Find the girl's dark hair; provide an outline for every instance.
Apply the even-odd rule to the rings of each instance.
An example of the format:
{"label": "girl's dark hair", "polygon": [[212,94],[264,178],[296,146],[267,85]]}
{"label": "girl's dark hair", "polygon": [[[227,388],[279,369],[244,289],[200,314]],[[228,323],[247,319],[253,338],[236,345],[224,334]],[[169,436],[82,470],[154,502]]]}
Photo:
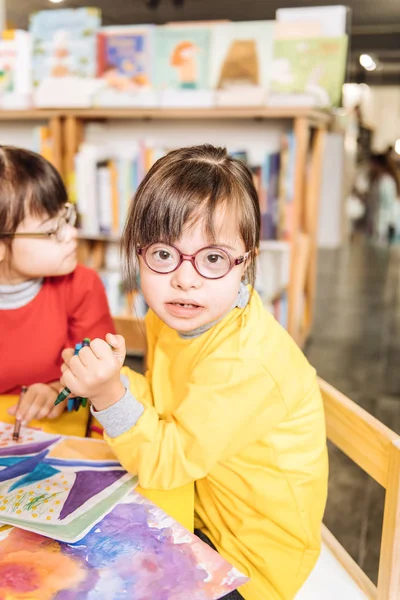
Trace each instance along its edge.
{"label": "girl's dark hair", "polygon": [[260,229],[260,214],[259,201],[251,172],[243,162],[229,156],[225,148],[204,145],[183,148],[170,152],[155,163],[141,183],[131,204],[122,239],[121,249],[125,259],[127,288],[136,288],[137,270],[137,248],[158,241],[173,243],[181,237],[184,227],[204,220],[207,233],[213,242],[217,242],[214,227],[214,218],[217,208],[222,207],[230,214],[237,219],[239,231],[246,249],[250,253],[247,277],[250,284],[254,286],[255,276],[255,260],[259,245]]}
{"label": "girl's dark hair", "polygon": [[[59,173],[45,158],[33,152],[20,148],[9,146],[0,146],[0,240],[2,239],[1,233],[14,233],[21,222],[29,215],[37,217],[47,216],[52,217],[57,215],[68,200],[67,192]],[[11,243],[11,238],[7,237],[1,240],[5,243]]]}

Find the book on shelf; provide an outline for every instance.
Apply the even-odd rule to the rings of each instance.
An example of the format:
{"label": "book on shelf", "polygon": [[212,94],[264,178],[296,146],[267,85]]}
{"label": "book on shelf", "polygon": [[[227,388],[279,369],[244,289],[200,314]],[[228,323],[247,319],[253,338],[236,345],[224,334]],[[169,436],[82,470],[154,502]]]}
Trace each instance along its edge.
{"label": "book on shelf", "polygon": [[347,58],[348,37],[344,35],[339,37],[276,39],[274,45],[274,56],[271,77],[271,87],[268,102],[269,106],[301,106],[320,107],[339,106],[341,101],[342,87],[344,82]]}
{"label": "book on shelf", "polygon": [[160,101],[161,107],[210,107],[214,104],[212,92],[209,83],[211,29],[208,25],[198,26],[183,26],[165,25],[157,27],[155,35],[155,82],[156,88],[160,95]]}
{"label": "book on shelf", "polygon": [[211,87],[216,91],[216,105],[221,106],[238,106],[242,105],[251,106],[265,104],[269,83],[269,74],[272,62],[274,27],[274,21],[247,21],[249,22],[225,23],[216,24],[212,28],[212,59],[210,66]]}
{"label": "book on shelf", "polygon": [[31,41],[31,37],[28,32],[20,30],[5,30],[0,33],[0,109],[7,110],[25,109],[30,107],[32,102],[31,67],[32,50]]}
{"label": "book on shelf", "polygon": [[95,144],[83,142],[75,158],[75,173],[71,178],[75,183],[75,191],[73,195],[77,205],[80,218],[82,235],[93,236],[107,235],[115,238],[121,234],[131,200],[144,176],[157,159],[164,155],[169,150],[163,147],[151,146],[142,141],[129,143],[101,144]]}
{"label": "book on shelf", "polygon": [[100,83],[96,78],[96,34],[101,22],[100,10],[92,7],[84,8],[39,11],[31,15],[29,29],[32,37],[33,51],[32,67],[33,73],[34,101],[36,106],[45,108],[84,107],[92,107],[92,97]]}
{"label": "book on shelf", "polygon": [[270,95],[267,102],[271,106],[327,107],[340,105],[347,60],[348,38],[351,12],[348,7],[341,5],[331,6],[288,8],[278,9],[276,13],[276,24]]}
{"label": "book on shelf", "polygon": [[97,78],[102,82],[102,86],[96,93],[94,99],[94,105],[104,107],[152,107],[157,106],[157,96],[153,84],[154,54],[154,33],[155,29],[154,25],[132,26],[122,26],[102,27],[97,34]]}

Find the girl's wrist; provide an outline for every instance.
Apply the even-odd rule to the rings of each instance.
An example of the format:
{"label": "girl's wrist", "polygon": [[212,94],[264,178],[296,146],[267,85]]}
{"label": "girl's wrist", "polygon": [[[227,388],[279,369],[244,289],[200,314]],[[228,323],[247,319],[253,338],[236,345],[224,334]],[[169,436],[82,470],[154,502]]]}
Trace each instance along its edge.
{"label": "girl's wrist", "polygon": [[107,386],[103,386],[101,393],[98,394],[89,398],[96,411],[101,411],[106,409],[112,406],[121,400],[124,395],[126,390],[122,382],[118,378],[118,381],[112,383]]}

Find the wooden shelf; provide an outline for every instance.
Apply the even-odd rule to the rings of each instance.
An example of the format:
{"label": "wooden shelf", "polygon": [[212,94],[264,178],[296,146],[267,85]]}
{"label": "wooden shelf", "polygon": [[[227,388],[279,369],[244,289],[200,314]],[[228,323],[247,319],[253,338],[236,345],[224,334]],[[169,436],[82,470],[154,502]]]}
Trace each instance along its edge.
{"label": "wooden shelf", "polygon": [[283,107],[277,108],[261,107],[226,107],[204,108],[151,108],[107,109],[65,110],[66,115],[88,120],[95,119],[143,119],[147,120],[156,119],[167,119],[169,120],[184,119],[292,119],[302,117],[316,122],[328,124],[331,120],[331,116],[329,112],[314,109],[300,108],[289,108]]}
{"label": "wooden shelf", "polygon": [[158,120],[164,119],[168,120],[185,119],[258,119],[262,120],[277,119],[287,119],[304,118],[315,123],[328,125],[332,118],[328,111],[307,108],[285,107],[261,107],[226,107],[204,108],[122,108],[56,109],[7,110],[0,111],[0,120],[38,120],[56,117],[61,118],[72,117],[85,120],[108,119],[149,120],[153,119]]}
{"label": "wooden shelf", "polygon": [[30,121],[47,120],[54,117],[58,117],[62,116],[61,111],[53,109],[49,110],[45,109],[31,109],[29,110],[0,110],[0,120],[5,121],[16,121],[21,120]]}

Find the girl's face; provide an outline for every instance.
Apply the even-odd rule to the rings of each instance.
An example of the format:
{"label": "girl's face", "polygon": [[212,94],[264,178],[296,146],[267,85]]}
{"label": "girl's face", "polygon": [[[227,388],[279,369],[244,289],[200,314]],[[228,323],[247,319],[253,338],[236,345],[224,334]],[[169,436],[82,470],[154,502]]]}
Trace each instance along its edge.
{"label": "girl's face", "polygon": [[[15,237],[12,241],[11,247],[7,248],[0,240],[0,283],[16,284],[31,279],[49,276],[57,276],[69,274],[74,270],[77,264],[77,229],[64,221],[62,235],[30,237]],[[55,231],[65,212],[64,208],[57,217],[49,218],[42,218],[30,216],[26,217],[17,228],[16,233],[43,233]],[[56,238],[60,237],[61,241]]]}
{"label": "girl's face", "polygon": [[[185,333],[217,320],[224,316],[235,304],[246,265],[245,263],[233,267],[227,275],[220,279],[206,279],[197,272],[191,262],[187,260],[183,261],[177,270],[171,273],[163,274],[156,273],[151,270],[140,255],[139,259],[140,267],[141,289],[147,303],[160,319],[173,329]],[[247,251],[234,220],[229,218],[224,211],[218,211],[215,217],[216,240],[212,243],[205,231],[204,224],[200,222],[193,226],[184,230],[180,238],[174,244],[183,254],[192,255],[202,248],[212,245],[223,248],[234,258],[241,256]]]}

